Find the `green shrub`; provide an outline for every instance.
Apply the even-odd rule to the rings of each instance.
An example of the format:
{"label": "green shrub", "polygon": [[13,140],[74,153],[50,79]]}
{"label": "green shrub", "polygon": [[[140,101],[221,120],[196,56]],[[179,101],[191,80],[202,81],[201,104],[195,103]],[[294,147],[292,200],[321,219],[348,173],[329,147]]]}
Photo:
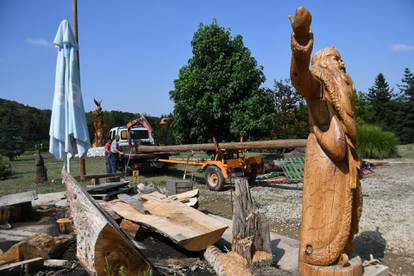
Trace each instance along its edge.
{"label": "green shrub", "polygon": [[397,156],[397,148],[398,140],[397,136],[393,133],[388,131],[383,131],[379,126],[367,124],[362,124],[358,126],[358,153],[361,158],[369,158],[380,159],[392,157]]}
{"label": "green shrub", "polygon": [[5,179],[9,177],[12,173],[11,169],[11,165],[9,163],[5,163],[3,160],[3,158],[0,154],[0,179]]}

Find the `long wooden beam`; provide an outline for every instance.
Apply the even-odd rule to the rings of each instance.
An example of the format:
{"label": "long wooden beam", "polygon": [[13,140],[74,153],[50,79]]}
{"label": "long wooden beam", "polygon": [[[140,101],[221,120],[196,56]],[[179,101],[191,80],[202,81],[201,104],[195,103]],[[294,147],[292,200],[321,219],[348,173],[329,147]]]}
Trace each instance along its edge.
{"label": "long wooden beam", "polygon": [[[276,149],[287,148],[306,147],[306,139],[288,139],[286,140],[268,140],[264,141],[242,142],[220,143],[218,147],[222,150],[235,150],[258,149]],[[154,146],[140,145],[135,147],[136,149],[135,153],[154,152],[176,152],[199,151],[214,151],[216,146],[212,143],[207,144],[190,144],[180,145],[158,146]]]}

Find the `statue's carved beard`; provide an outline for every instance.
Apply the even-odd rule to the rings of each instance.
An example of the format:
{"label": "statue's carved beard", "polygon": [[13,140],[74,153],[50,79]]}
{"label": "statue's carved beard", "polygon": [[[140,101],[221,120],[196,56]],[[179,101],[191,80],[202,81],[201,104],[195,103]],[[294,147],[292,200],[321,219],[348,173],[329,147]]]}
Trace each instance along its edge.
{"label": "statue's carved beard", "polygon": [[[345,112],[341,105],[341,97],[346,96],[353,97],[354,86],[353,82],[351,78],[345,71],[338,68],[332,69],[328,67],[324,67],[317,65],[312,65],[311,71],[322,83],[324,87],[330,98],[334,108],[338,115],[338,119],[343,123],[347,131],[346,131],[351,140],[356,144],[356,128],[354,118]],[[344,90],[344,83],[346,92],[342,90]],[[350,95],[346,95],[347,92]]]}

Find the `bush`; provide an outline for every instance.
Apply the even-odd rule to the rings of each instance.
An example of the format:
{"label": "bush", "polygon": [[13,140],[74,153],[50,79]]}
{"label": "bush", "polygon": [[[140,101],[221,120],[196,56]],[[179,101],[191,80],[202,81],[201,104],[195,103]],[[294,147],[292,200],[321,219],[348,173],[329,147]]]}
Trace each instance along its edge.
{"label": "bush", "polygon": [[3,158],[0,154],[0,179],[5,179],[11,175],[12,173],[11,169],[11,165],[9,163],[5,163],[3,160]]}
{"label": "bush", "polygon": [[383,131],[379,126],[367,124],[361,124],[358,128],[358,153],[361,158],[370,158],[379,159],[392,157],[397,156],[397,149],[398,139],[396,135],[392,132],[387,131]]}

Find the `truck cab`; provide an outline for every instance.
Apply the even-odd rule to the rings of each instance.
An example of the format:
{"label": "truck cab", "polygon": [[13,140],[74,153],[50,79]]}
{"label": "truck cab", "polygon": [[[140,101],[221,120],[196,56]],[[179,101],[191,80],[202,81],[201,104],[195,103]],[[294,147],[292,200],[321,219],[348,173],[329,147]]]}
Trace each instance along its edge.
{"label": "truck cab", "polygon": [[[138,126],[136,126],[132,127],[129,131],[132,146],[133,145],[155,145],[155,140],[151,133],[145,127],[136,125]],[[120,127],[115,127],[110,130],[109,134],[109,138],[114,139],[115,135],[118,135],[120,139],[119,140],[119,146],[127,146],[129,145],[128,136],[128,131],[127,127],[122,126]]]}

